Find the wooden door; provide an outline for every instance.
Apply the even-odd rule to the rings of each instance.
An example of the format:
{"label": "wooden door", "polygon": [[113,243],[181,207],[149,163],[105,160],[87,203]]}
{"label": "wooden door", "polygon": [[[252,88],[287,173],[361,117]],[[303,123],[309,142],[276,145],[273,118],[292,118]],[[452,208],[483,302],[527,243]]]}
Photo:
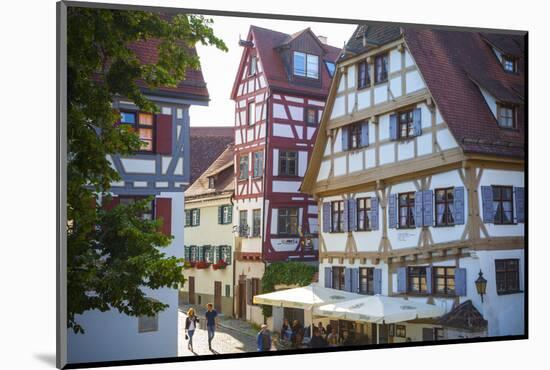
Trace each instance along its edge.
{"label": "wooden door", "polygon": [[247,318],[246,317],[246,281],[241,280],[238,285],[239,289],[238,288],[239,295],[238,299],[237,312],[238,318],[243,319]]}
{"label": "wooden door", "polygon": [[222,283],[219,281],[215,281],[214,284],[214,309],[220,313],[221,313],[222,309],[221,299],[222,297]]}
{"label": "wooden door", "polygon": [[189,303],[191,304],[195,304],[195,281],[194,277],[190,276],[188,279],[189,287]]}

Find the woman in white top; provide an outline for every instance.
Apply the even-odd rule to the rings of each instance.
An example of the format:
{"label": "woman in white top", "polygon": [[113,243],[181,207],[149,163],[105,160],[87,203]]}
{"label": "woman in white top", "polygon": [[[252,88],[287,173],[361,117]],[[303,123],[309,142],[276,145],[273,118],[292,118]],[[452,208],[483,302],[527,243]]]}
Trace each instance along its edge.
{"label": "woman in white top", "polygon": [[194,332],[198,324],[199,319],[196,317],[195,312],[193,308],[189,308],[185,324],[185,329],[189,339],[188,348],[192,351],[193,351],[193,347],[192,340]]}

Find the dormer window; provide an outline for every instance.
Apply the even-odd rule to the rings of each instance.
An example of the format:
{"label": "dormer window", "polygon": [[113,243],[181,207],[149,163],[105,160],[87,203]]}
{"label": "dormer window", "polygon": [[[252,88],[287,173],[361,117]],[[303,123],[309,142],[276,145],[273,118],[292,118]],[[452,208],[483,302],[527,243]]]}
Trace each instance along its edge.
{"label": "dormer window", "polygon": [[300,52],[295,51],[293,61],[293,73],[295,76],[311,78],[318,79],[319,75],[319,57],[316,55],[308,54]]}
{"label": "dormer window", "polygon": [[208,177],[208,188],[210,189],[214,189],[215,187],[215,181],[214,177]]}
{"label": "dormer window", "polygon": [[506,72],[515,73],[517,72],[517,65],[516,58],[513,57],[508,55],[502,55],[502,65],[503,67]]}
{"label": "dormer window", "polygon": [[497,103],[497,120],[499,127],[511,129],[516,129],[516,107],[510,104],[501,103]]}
{"label": "dormer window", "polygon": [[255,75],[257,72],[257,58],[254,56],[253,55],[250,59],[249,74],[249,76]]}

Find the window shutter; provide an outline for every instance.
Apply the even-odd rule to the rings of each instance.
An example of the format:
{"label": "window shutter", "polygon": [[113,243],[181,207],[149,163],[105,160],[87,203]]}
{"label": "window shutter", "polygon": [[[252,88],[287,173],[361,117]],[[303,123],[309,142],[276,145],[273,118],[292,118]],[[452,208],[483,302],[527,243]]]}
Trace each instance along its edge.
{"label": "window shutter", "polygon": [[197,211],[197,226],[201,225],[200,224],[200,209],[195,210]]}
{"label": "window shutter", "polygon": [[414,215],[415,221],[415,227],[422,227],[423,223],[423,192],[418,190],[415,194],[415,211]]}
{"label": "window shutter", "polygon": [[171,206],[171,198],[156,198],[155,202],[156,208],[156,219],[162,218],[162,227],[161,231],[166,235],[170,236],[171,234],[172,213]]}
{"label": "window shutter", "polygon": [[362,123],[361,132],[361,146],[365,147],[369,145],[369,130],[368,121],[366,121]]}
{"label": "window shutter", "polygon": [[118,196],[113,196],[109,199],[107,198],[103,198],[102,201],[102,207],[105,211],[109,211],[111,210],[120,204],[120,200]]}
{"label": "window shutter", "polygon": [[434,199],[432,190],[425,190],[423,193],[423,226],[432,226],[433,224],[433,212],[434,214],[433,199]]}
{"label": "window shutter", "polygon": [[454,212],[453,216],[455,224],[460,225],[465,224],[465,212],[464,208],[465,202],[465,192],[464,187],[454,187]]}
{"label": "window shutter", "polygon": [[172,153],[172,115],[158,114],[156,117],[156,151],[158,154],[171,155]]}
{"label": "window shutter", "polygon": [[204,261],[204,250],[203,246],[198,246],[197,249],[197,253],[196,260],[199,261]]}
{"label": "window shutter", "polygon": [[324,272],[325,288],[332,288],[332,268],[330,267],[325,267]]}
{"label": "window shutter", "polygon": [[341,134],[342,140],[342,151],[346,151],[348,150],[348,146],[349,140],[348,141],[349,132],[349,128],[347,127],[342,127],[341,132],[342,130],[342,136]]}
{"label": "window shutter", "polygon": [[397,140],[398,136],[397,117],[397,115],[395,114],[391,114],[390,117],[390,140],[394,141]]}
{"label": "window shutter", "polygon": [[417,108],[413,110],[413,126],[414,136],[419,136],[422,134],[421,123],[421,109],[419,108]]}
{"label": "window shutter", "polygon": [[391,228],[396,228],[397,226],[397,194],[390,194],[388,200],[388,227]]}
{"label": "window shutter", "polygon": [[223,206],[219,206],[218,209],[218,224],[223,224]]}
{"label": "window shutter", "polygon": [[228,218],[227,223],[230,224],[232,223],[233,207],[234,206],[228,206]]}
{"label": "window shutter", "polygon": [[432,271],[433,271],[432,267],[426,267],[426,284],[427,292],[428,294],[432,294],[433,288],[433,283],[432,276],[433,278]]}
{"label": "window shutter", "polygon": [[467,291],[466,270],[465,268],[456,268],[455,271],[455,291],[457,296],[465,296],[467,295]]}
{"label": "window shutter", "polygon": [[525,206],[524,193],[524,188],[522,187],[516,187],[514,188],[515,192],[515,198],[516,214],[517,222],[520,223],[524,223],[525,221],[525,209],[524,204]]}
{"label": "window shutter", "polygon": [[481,189],[482,200],[483,214],[483,223],[490,223],[494,222],[493,198],[492,186],[482,186]]}
{"label": "window shutter", "polygon": [[357,211],[357,200],[355,199],[349,199],[348,202],[348,213],[349,211],[348,217],[349,227],[349,231],[356,231],[357,229],[357,223],[356,219]]}
{"label": "window shutter", "polygon": [[371,210],[369,213],[370,222],[370,226],[372,230],[378,230],[379,228],[379,203],[378,198],[379,197],[375,196],[371,198]]}
{"label": "window shutter", "polygon": [[397,292],[400,293],[406,293],[407,289],[407,268],[405,267],[401,267],[397,269]]}
{"label": "window shutter", "polygon": [[382,294],[382,270],[380,269],[374,269],[373,275],[374,287],[374,294]]}
{"label": "window shutter", "polygon": [[352,292],[352,273],[351,268],[344,268],[345,275],[344,278],[344,287],[345,291]]}
{"label": "window shutter", "polygon": [[343,216],[343,231],[345,232],[349,231],[349,218],[348,216],[349,208],[348,206],[349,200],[344,200],[343,203],[344,209],[342,214]]}
{"label": "window shutter", "polygon": [[359,293],[359,269],[357,268],[353,268],[351,269],[352,273],[352,292]]}
{"label": "window shutter", "polygon": [[329,202],[324,202],[323,205],[323,231],[327,233],[332,231],[331,230],[331,203]]}
{"label": "window shutter", "polygon": [[190,259],[190,248],[189,246],[185,246],[184,249],[184,259],[187,261],[191,260]]}
{"label": "window shutter", "polygon": [[189,210],[185,210],[185,226],[190,226],[191,224],[191,211]]}

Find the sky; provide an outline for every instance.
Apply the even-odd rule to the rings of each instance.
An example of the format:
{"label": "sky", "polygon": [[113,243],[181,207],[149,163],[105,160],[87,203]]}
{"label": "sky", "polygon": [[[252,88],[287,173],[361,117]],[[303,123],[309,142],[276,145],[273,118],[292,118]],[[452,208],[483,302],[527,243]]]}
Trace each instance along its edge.
{"label": "sky", "polygon": [[197,51],[201,59],[201,66],[211,99],[208,107],[192,106],[190,112],[191,126],[234,126],[234,103],[230,98],[231,89],[237,72],[243,48],[238,46],[239,36],[244,39],[248,34],[250,24],[290,34],[301,30],[310,27],[315,34],[328,37],[328,45],[342,48],[344,44],[352,34],[356,27],[356,25],[312,22],[277,20],[252,18],[209,16],[214,22],[212,26],[215,34],[224,41],[228,48],[228,52],[223,52],[212,46],[197,45]]}

